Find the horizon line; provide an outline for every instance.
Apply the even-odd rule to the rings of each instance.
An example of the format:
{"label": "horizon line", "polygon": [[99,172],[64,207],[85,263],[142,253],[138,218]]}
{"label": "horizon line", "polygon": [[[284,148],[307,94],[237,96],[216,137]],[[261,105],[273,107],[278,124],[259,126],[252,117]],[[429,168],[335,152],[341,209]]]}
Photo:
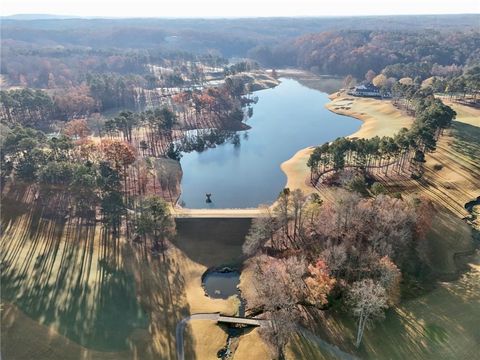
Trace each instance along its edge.
{"label": "horizon line", "polygon": [[[131,16],[127,16],[85,15],[79,15],[55,13],[14,13],[0,16],[0,18],[7,18],[19,16],[41,16],[64,17],[64,20],[69,19],[170,19],[250,19],[273,18],[324,18],[347,17],[387,17],[410,16],[451,16],[455,15],[462,16],[479,16],[480,12],[476,13],[469,13],[462,12],[458,13],[419,13],[373,14],[339,14],[317,15],[274,15],[270,16],[266,15],[250,16],[231,16],[227,15],[211,16],[149,16],[145,15]],[[35,19],[11,19],[14,20],[55,20],[55,18],[47,19]]]}

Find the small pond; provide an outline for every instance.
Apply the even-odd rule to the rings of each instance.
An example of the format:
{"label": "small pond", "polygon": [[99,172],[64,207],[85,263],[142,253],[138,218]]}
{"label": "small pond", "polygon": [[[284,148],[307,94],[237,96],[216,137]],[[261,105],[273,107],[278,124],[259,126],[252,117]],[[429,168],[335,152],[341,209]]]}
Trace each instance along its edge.
{"label": "small pond", "polygon": [[[289,159],[298,151],[306,147],[318,145],[355,132],[360,126],[360,121],[333,113],[326,109],[324,105],[330,101],[325,93],[304,86],[292,79],[281,79],[281,84],[275,88],[255,92],[259,102],[253,106],[253,116],[246,122],[251,126],[251,130],[239,132],[241,142],[227,142],[214,148],[199,152],[184,153],[181,162],[183,171],[181,205],[191,208],[245,208],[272,203],[286,184],[286,177],[280,167],[281,163]],[[212,203],[206,203],[205,193],[211,193]]]}
{"label": "small pond", "polygon": [[226,299],[231,296],[239,295],[239,291],[237,287],[240,281],[240,273],[237,271],[212,271],[206,273],[203,279],[203,284],[207,295],[212,298]]}

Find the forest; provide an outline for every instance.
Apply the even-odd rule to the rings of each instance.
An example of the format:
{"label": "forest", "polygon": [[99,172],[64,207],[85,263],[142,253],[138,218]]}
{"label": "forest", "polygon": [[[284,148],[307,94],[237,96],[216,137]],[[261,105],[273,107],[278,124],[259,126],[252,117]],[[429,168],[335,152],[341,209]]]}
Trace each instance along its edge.
{"label": "forest", "polygon": [[86,79],[87,73],[113,73],[124,76],[128,74],[146,75],[146,64],[156,64],[175,59],[192,60],[200,56],[219,66],[226,63],[221,59],[251,57],[265,66],[297,66],[327,74],[362,76],[369,68],[377,72],[389,65],[409,64],[426,67],[421,71],[426,78],[434,64],[463,66],[478,60],[478,18],[475,14],[458,16],[390,17],[388,22],[374,17],[355,18],[269,19],[239,19],[234,21],[216,20],[122,20],[39,20],[35,21],[7,20],[2,21],[2,64],[1,73],[9,84],[44,88],[76,86]]}
{"label": "forest", "polygon": [[434,67],[455,65],[459,66],[476,64],[479,60],[479,37],[478,28],[463,32],[434,30],[422,31],[379,31],[357,30],[328,31],[316,34],[305,35],[286,43],[280,44],[276,47],[262,46],[252,49],[248,54],[267,66],[294,66],[308,69],[321,74],[328,74],[345,76],[351,74],[359,79],[370,69],[378,73],[385,68],[386,76],[399,78],[407,76],[427,78],[434,74]]}

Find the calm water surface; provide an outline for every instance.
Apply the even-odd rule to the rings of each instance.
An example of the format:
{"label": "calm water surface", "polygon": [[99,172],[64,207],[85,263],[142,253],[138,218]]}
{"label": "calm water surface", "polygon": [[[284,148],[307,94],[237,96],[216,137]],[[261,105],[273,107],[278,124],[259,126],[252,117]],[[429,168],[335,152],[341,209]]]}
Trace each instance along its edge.
{"label": "calm water surface", "polygon": [[204,281],[204,285],[206,292],[209,297],[216,298],[226,299],[233,295],[239,295],[239,291],[237,287],[240,281],[240,273],[236,271],[223,273],[219,272],[214,272],[208,273],[205,277]]}
{"label": "calm water surface", "polygon": [[[181,204],[185,207],[196,208],[245,208],[272,203],[286,184],[286,177],[279,165],[293,156],[296,152],[305,147],[318,145],[355,132],[360,126],[360,121],[330,112],[324,106],[329,100],[327,94],[306,87],[291,79],[282,79],[281,84],[275,88],[254,93],[260,99],[253,109],[254,115],[247,123],[252,127],[251,130],[239,132],[241,140],[239,147],[226,143],[201,153],[195,152],[184,154],[181,163],[183,171]],[[208,205],[205,200],[205,193],[211,193],[213,202]]]}

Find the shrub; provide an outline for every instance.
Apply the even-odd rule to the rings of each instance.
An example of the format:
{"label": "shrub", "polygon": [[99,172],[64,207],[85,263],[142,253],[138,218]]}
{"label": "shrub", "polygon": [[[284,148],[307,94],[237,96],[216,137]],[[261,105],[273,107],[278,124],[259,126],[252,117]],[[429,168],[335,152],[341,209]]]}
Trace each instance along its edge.
{"label": "shrub", "polygon": [[402,194],[400,192],[396,192],[390,195],[393,196],[391,197],[398,199],[402,199]]}
{"label": "shrub", "polygon": [[354,191],[364,196],[368,195],[367,187],[365,181],[365,179],[359,176],[357,176],[347,184],[347,188],[352,191]]}
{"label": "shrub", "polygon": [[73,173],[75,165],[71,163],[67,162],[49,162],[46,166],[41,169],[39,176],[40,182],[45,184],[66,185],[71,182],[73,177]]}
{"label": "shrub", "polygon": [[375,195],[385,194],[387,192],[386,189],[381,183],[375,182],[371,187],[371,192]]}

